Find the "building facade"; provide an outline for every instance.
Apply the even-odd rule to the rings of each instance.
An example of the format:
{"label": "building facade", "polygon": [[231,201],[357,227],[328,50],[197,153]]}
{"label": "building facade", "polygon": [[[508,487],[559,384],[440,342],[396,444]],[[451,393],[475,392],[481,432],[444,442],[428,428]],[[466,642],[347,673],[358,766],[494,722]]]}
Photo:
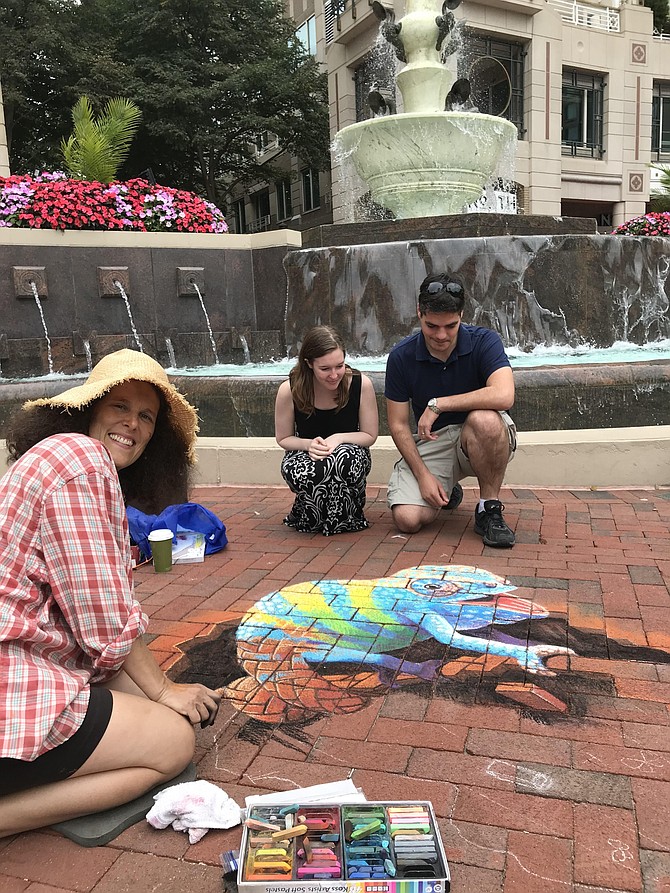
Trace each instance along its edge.
{"label": "building facade", "polygon": [[[517,207],[520,213],[594,217],[605,230],[644,212],[649,199],[653,162],[670,163],[670,36],[654,33],[652,11],[633,0],[591,0],[587,3],[568,0],[467,0],[454,12],[464,41],[455,74],[479,81],[478,108],[508,117],[518,128],[515,181]],[[297,23],[297,34],[328,70],[331,137],[341,128],[372,116],[367,102],[370,89],[377,88],[388,98],[393,93],[393,67],[378,40],[379,23],[369,0],[286,0],[286,12]],[[281,160],[288,173],[283,184],[262,184],[239,199],[241,212],[233,214],[232,228],[241,231],[288,226],[301,230],[327,222],[344,223],[356,217],[356,195],[337,158],[332,159],[331,171],[317,172],[288,157]],[[383,0],[400,20],[405,10],[404,0]],[[266,151],[281,154],[281,147],[270,142]]]}

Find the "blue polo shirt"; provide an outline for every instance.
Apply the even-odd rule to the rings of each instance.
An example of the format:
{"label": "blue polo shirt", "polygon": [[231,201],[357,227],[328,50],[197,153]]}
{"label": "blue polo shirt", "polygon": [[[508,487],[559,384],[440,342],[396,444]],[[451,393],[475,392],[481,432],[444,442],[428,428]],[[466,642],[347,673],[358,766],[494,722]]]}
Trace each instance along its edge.
{"label": "blue polo shirt", "polygon": [[[392,348],[387,361],[385,381],[385,396],[390,400],[401,403],[411,402],[417,423],[431,398],[467,393],[484,387],[490,375],[498,369],[510,366],[500,335],[489,329],[460,323],[456,346],[445,363],[429,354],[423,334],[419,331],[405,338]],[[440,414],[432,430],[436,430],[451,424],[462,424],[468,414],[464,412],[449,412]]]}

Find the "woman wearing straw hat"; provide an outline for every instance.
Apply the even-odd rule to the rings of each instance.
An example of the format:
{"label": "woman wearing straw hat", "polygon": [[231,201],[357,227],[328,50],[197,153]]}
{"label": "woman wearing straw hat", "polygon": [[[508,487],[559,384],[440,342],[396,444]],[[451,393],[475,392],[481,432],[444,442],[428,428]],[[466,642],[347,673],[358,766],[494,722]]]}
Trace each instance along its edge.
{"label": "woman wearing straw hat", "polygon": [[134,597],[124,497],[145,510],[161,510],[161,479],[176,473],[180,486],[185,486],[197,430],[197,413],[174,388],[160,365],[144,354],[123,349],[100,360],[85,383],[59,395],[25,404],[7,438],[13,464],[0,482],[0,837],[118,806],[177,776],[189,763],[195,750],[194,724],[213,720],[221,696],[201,684],[179,685],[166,678],[141,639],[149,621]]}

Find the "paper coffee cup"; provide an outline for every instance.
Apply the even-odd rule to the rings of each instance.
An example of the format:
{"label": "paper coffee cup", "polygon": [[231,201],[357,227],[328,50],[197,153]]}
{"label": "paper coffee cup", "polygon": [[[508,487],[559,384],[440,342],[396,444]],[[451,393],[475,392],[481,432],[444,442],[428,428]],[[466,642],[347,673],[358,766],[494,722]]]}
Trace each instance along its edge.
{"label": "paper coffee cup", "polygon": [[154,568],[155,572],[160,573],[170,572],[172,565],[172,548],[173,532],[169,529],[159,529],[149,532],[148,539],[150,544]]}

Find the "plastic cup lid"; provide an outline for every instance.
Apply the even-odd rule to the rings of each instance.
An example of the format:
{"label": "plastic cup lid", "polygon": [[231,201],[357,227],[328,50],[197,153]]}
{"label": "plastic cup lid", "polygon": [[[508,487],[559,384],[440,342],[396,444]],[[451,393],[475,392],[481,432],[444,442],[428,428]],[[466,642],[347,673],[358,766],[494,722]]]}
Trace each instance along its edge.
{"label": "plastic cup lid", "polygon": [[172,530],[168,529],[158,529],[150,532],[148,536],[149,541],[162,541],[168,539],[172,539],[174,535]]}

